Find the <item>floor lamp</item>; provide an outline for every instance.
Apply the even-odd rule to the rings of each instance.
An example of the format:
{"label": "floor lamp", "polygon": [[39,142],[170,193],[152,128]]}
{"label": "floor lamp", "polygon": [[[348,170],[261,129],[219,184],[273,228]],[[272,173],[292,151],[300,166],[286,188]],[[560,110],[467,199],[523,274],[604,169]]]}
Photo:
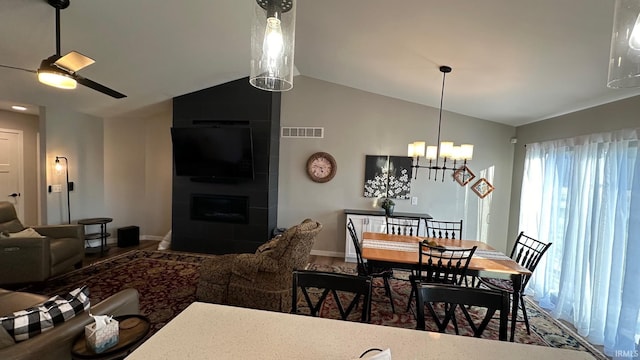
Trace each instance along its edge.
{"label": "floor lamp", "polygon": [[56,170],[60,171],[62,167],[61,162],[60,164],[60,159],[64,159],[65,161],[66,184],[67,205],[68,219],[68,223],[71,224],[70,213],[70,200],[69,193],[70,195],[69,186],[69,175],[68,164],[68,160],[66,157],[60,156],[56,156],[55,161],[55,166]]}

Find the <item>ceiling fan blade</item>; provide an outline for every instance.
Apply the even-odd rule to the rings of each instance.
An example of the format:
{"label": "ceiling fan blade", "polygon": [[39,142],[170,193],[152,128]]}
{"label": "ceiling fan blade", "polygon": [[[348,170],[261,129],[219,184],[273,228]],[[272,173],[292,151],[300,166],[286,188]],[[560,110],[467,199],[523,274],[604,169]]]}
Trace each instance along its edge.
{"label": "ceiling fan blade", "polygon": [[126,95],[100,84],[88,79],[82,77],[76,74],[72,75],[76,80],[79,83],[92,89],[113,97],[118,99],[127,97]]}
{"label": "ceiling fan blade", "polygon": [[72,72],[76,72],[96,62],[95,60],[75,51],[72,51],[58,59],[53,63],[56,65],[65,68]]}
{"label": "ceiling fan blade", "polygon": [[0,64],[0,68],[1,67],[10,69],[21,70],[26,72],[35,73],[37,72],[34,70],[18,67],[11,66],[7,65],[4,65]]}

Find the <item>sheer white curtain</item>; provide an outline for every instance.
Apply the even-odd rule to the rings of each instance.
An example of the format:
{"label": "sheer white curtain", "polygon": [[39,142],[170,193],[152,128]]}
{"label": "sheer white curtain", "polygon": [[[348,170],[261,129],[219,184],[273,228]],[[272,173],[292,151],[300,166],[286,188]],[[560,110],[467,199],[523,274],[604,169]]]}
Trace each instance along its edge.
{"label": "sheer white curtain", "polygon": [[623,358],[635,353],[640,331],[640,161],[638,154],[638,129],[531,144],[527,145],[521,197],[520,230],[540,240],[553,243],[536,270],[527,290],[556,317],[573,323],[580,334],[596,344],[604,344],[607,355]]}

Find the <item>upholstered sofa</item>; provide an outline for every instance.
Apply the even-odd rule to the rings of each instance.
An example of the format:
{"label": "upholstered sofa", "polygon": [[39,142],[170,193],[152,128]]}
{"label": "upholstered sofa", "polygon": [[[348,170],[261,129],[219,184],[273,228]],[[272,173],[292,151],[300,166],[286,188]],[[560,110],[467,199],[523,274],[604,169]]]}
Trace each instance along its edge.
{"label": "upholstered sofa", "polygon": [[204,262],[201,268],[200,278],[196,293],[196,297],[198,301],[285,312],[289,312],[291,305],[292,273],[293,269],[302,269],[307,265],[310,253],[317,235],[321,231],[322,227],[321,223],[307,219],[300,224],[292,227],[259,247],[254,254],[229,254],[216,256]]}
{"label": "upholstered sofa", "polygon": [[[84,333],[84,326],[93,321],[88,312],[84,312],[50,329],[27,340],[15,343],[7,331],[0,325],[0,359],[7,360],[24,359],[49,360],[58,360],[71,359],[71,350],[73,342],[80,334]],[[129,288],[121,291],[90,307],[91,314],[98,315],[123,315],[139,313],[139,295],[137,290]],[[46,301],[48,297],[31,293],[11,291],[0,289],[0,317],[9,315],[16,311],[23,310]]]}
{"label": "upholstered sofa", "polygon": [[[82,266],[85,251],[84,246],[84,227],[80,225],[62,225],[34,226],[30,228],[25,228],[18,218],[13,204],[6,201],[0,201],[0,285],[36,282],[41,282],[51,277]],[[17,234],[31,229],[35,230],[35,236],[23,237],[13,237]]]}

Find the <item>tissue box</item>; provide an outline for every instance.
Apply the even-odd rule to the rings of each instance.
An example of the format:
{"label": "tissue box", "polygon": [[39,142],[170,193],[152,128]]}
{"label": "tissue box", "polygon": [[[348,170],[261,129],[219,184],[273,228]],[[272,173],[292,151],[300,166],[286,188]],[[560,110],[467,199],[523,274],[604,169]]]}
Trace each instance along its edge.
{"label": "tissue box", "polygon": [[119,322],[113,319],[99,330],[95,330],[96,326],[96,322],[85,326],[85,336],[89,347],[96,353],[101,353],[116,345],[119,340]]}

